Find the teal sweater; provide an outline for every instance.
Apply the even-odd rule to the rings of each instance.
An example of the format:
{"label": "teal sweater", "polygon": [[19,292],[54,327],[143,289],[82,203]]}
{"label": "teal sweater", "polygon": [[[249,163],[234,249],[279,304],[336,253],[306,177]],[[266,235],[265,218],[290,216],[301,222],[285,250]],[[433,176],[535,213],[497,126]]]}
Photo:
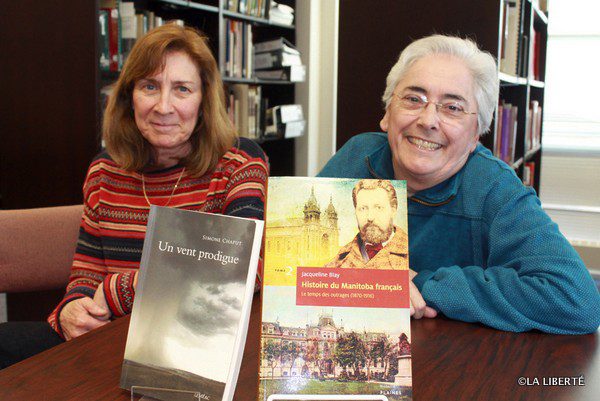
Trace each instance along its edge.
{"label": "teal sweater", "polygon": [[[600,324],[600,295],[582,261],[555,224],[542,209],[539,200],[532,189],[524,186],[509,166],[494,157],[486,148],[479,144],[462,169],[451,178],[431,188],[416,193],[408,200],[408,220],[410,267],[419,274],[413,280],[428,305],[453,319],[481,323],[502,330],[522,332],[534,329],[556,334],[580,334],[595,332]],[[353,137],[328,163],[318,175],[324,177],[375,178],[394,179],[391,152],[385,135],[381,133],[367,133]]]}

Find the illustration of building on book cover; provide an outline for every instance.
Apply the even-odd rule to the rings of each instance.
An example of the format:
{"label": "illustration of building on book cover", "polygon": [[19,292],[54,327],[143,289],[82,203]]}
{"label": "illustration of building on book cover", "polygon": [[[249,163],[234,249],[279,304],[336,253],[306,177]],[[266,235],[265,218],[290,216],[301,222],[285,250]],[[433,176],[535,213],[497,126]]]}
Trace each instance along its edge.
{"label": "illustration of building on book cover", "polygon": [[259,401],[296,400],[375,400],[406,401],[412,399],[411,354],[406,186],[404,181],[313,178],[271,177],[269,181],[265,236],[265,266],[263,294],[259,397]]}
{"label": "illustration of building on book cover", "polygon": [[[150,212],[122,369],[120,386],[125,389],[138,386],[154,388],[137,390],[139,394],[165,400],[186,399],[217,401],[232,399],[244,348],[262,236],[263,221],[152,206]],[[186,393],[168,393],[168,389],[190,391],[195,398]]]}

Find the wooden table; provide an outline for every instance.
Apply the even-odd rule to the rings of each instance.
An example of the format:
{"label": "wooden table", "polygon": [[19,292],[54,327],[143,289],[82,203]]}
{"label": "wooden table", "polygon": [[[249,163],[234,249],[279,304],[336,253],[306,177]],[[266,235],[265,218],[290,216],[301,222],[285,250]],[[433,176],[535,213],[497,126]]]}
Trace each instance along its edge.
{"label": "wooden table", "polygon": [[[559,336],[536,333],[507,333],[472,324],[453,321],[441,317],[437,319],[412,321],[413,399],[418,401],[441,400],[596,400],[600,399],[600,347],[598,343],[598,333],[584,336]],[[118,387],[129,319],[122,318],[93,332],[40,354],[0,372],[0,400],[129,400],[129,394]],[[255,400],[258,380],[258,350],[260,326],[260,300],[257,295],[254,299],[247,342],[234,400]],[[581,375],[585,385],[550,386],[545,384],[565,378],[578,382]]]}

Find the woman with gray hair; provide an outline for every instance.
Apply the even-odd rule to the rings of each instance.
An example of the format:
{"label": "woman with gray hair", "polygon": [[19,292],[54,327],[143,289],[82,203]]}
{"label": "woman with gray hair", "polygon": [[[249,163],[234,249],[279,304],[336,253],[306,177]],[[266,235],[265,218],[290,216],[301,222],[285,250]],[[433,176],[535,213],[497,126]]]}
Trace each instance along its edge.
{"label": "woman with gray hair", "polygon": [[600,325],[600,296],[589,273],[578,255],[544,211],[534,191],[524,186],[510,167],[495,157],[478,142],[480,136],[488,132],[498,97],[497,65],[490,54],[480,50],[473,41],[456,37],[434,35],[414,41],[402,53],[388,75],[384,95],[385,113],[379,125],[385,133],[367,133],[355,136],[342,147],[318,175],[326,177],[397,179],[407,181],[409,246],[411,277],[411,315],[415,318],[434,317],[440,312],[451,318],[471,322],[479,322],[498,329],[521,332],[535,329],[551,333],[578,334],[595,332]]}

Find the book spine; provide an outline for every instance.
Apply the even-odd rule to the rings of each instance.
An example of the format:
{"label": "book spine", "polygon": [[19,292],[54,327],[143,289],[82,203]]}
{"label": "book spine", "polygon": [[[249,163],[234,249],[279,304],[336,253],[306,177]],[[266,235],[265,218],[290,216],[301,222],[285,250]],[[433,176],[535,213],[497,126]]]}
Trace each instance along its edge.
{"label": "book spine", "polygon": [[534,55],[533,66],[534,78],[537,80],[541,80],[540,61],[541,43],[542,39],[541,36],[541,32],[536,31],[534,35],[535,39],[534,46]]}
{"label": "book spine", "polygon": [[529,151],[533,148],[532,137],[532,125],[533,117],[532,119],[533,113],[532,106],[530,105],[526,118],[525,142],[525,151]]}
{"label": "book spine", "polygon": [[245,46],[246,62],[246,73],[245,77],[250,79],[253,75],[253,41],[252,24],[245,24],[246,38]]}
{"label": "book spine", "polygon": [[503,108],[502,120],[501,143],[500,154],[500,158],[504,161],[508,163],[509,137],[510,135],[510,125],[511,119],[510,115],[511,111],[511,104],[505,104]]}
{"label": "book spine", "polygon": [[541,135],[542,115],[542,107],[538,106],[536,117],[536,130],[534,133],[534,141],[533,139],[534,146],[540,146],[541,144]]}
{"label": "book spine", "polygon": [[247,56],[247,47],[248,39],[246,27],[246,23],[242,23],[240,31],[241,31],[241,58],[240,63],[241,61],[241,77],[246,78],[248,73]]}
{"label": "book spine", "polygon": [[99,63],[101,71],[110,71],[110,53],[109,48],[110,44],[109,37],[109,12],[103,9],[99,11],[99,34],[100,57]]}
{"label": "book spine", "polygon": [[236,22],[235,27],[235,68],[234,66],[235,72],[234,76],[240,79],[243,75],[242,69],[243,55],[243,46],[242,29],[243,23],[239,22]]}
{"label": "book spine", "polygon": [[504,57],[500,63],[500,71],[516,76],[518,72],[519,40],[520,5],[520,0],[516,1],[507,1],[508,7],[507,6],[506,40],[504,43]]}
{"label": "book spine", "polygon": [[497,128],[495,134],[494,150],[493,153],[495,157],[501,158],[500,153],[501,145],[502,131],[503,111],[503,104],[501,101],[498,106],[497,119]]}
{"label": "book spine", "polygon": [[227,19],[225,21],[226,29],[226,33],[225,38],[226,42],[225,47],[225,76],[231,76],[231,50],[232,44],[231,29],[232,31],[231,25],[231,21]]}
{"label": "book spine", "polygon": [[511,128],[509,139],[509,147],[508,160],[511,165],[515,160],[516,140],[517,130],[517,126],[518,106],[512,106],[511,113],[511,119],[510,130]]}
{"label": "book spine", "polygon": [[108,35],[109,41],[108,45],[109,63],[109,71],[119,71],[119,22],[118,11],[115,7],[110,9],[104,9],[108,14]]}
{"label": "book spine", "polygon": [[255,278],[257,274],[260,254],[264,229],[264,222],[259,220],[254,220],[255,227],[251,253],[249,262],[245,289],[239,323],[232,354],[236,360],[231,362],[229,371],[222,399],[224,401],[228,401],[233,400],[235,389],[241,365],[247,335],[253,296],[254,296],[254,288]]}

